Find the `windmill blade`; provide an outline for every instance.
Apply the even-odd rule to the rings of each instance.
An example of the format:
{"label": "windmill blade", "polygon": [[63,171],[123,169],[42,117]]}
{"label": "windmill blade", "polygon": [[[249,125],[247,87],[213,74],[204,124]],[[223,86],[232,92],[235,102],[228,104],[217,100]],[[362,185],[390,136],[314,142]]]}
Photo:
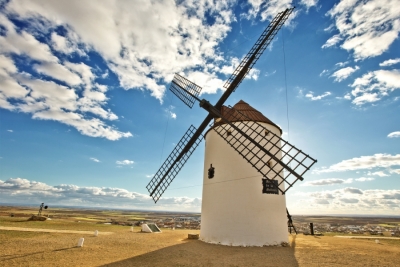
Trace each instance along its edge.
{"label": "windmill blade", "polygon": [[[162,166],[147,186],[147,188],[156,203],[163,193],[185,163],[200,141],[203,132],[214,117],[218,117],[219,111],[223,104],[249,71],[284,23],[293,10],[292,8],[279,13],[265,30],[261,36],[245,58],[232,75],[226,84],[227,88],[221,97],[213,107],[208,101],[201,100],[200,106],[209,111],[209,113],[198,129],[194,132],[191,126],[175,149],[169,156]],[[176,73],[169,89],[182,100],[187,105],[191,108],[195,100],[199,100],[198,96],[202,88]],[[174,173],[170,174],[171,170]]]}
{"label": "windmill blade", "polygon": [[[283,194],[299,180],[303,180],[302,176],[309,170],[316,161],[311,157],[270,131],[259,123],[252,120],[239,111],[231,107],[223,107],[225,111],[221,120],[217,121],[212,127],[216,132],[220,136],[258,171],[265,179],[278,181],[278,188]],[[239,124],[234,122],[241,122]]]}
{"label": "windmill blade", "polygon": [[175,73],[175,75],[172,81],[170,88],[171,91],[188,106],[192,108],[195,101],[198,100],[198,96],[202,89],[202,88],[194,83],[183,77],[177,73]]}
{"label": "windmill blade", "polygon": [[[174,149],[157,172],[151,180],[146,187],[151,196],[156,203],[167,188],[179,172],[196,148],[201,141],[203,136],[201,135],[196,137],[195,134],[197,130],[192,124],[187,131],[178,143]],[[184,151],[188,143],[193,143],[187,151]]]}
{"label": "windmill blade", "polygon": [[292,12],[294,8],[290,8],[277,14],[268,26],[263,32],[257,41],[253,46],[249,52],[244,58],[224,85],[224,88],[227,88],[225,92],[215,106],[218,110],[223,104],[229,96],[237,87],[245,77],[252,68],[266,48],[271,42],[277,33],[281,28],[289,16]]}

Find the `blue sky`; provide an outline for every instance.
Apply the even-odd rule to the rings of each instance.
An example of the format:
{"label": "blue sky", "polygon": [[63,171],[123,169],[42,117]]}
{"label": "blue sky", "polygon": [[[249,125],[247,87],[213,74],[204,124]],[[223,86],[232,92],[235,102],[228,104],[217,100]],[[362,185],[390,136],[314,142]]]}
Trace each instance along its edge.
{"label": "blue sky", "polygon": [[154,204],[145,187],[157,170],[191,124],[198,127],[207,113],[196,105],[191,110],[167,90],[176,71],[203,88],[201,97],[215,103],[222,94],[222,85],[252,46],[272,18],[287,7],[296,6],[294,13],[256,64],[252,71],[225,104],[233,105],[242,99],[283,128],[284,138],[319,161],[287,194],[287,205],[292,214],[399,214],[400,208],[400,7],[397,0],[341,1],[302,0],[244,1],[100,1],[78,1],[0,1],[0,203],[45,203],[49,205],[70,205],[163,210],[200,211],[201,202],[204,143],[200,145],[158,203]]}

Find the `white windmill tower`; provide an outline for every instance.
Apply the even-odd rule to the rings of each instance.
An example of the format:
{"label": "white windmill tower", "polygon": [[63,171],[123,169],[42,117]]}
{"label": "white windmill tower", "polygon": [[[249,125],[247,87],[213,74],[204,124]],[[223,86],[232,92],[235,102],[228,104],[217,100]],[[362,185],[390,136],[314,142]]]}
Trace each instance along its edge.
{"label": "white windmill tower", "polygon": [[[205,133],[205,152],[203,186],[200,239],[206,242],[237,246],[252,246],[277,245],[288,241],[288,233],[285,195],[279,194],[279,190],[272,187],[266,188],[267,180],[232,147],[224,140],[235,134],[234,129],[224,129],[221,122],[215,121],[213,128],[219,128],[214,131],[210,129]],[[251,126],[263,125],[264,129],[260,129],[261,133],[267,137],[272,137],[273,134],[280,137],[282,132],[280,128],[258,111],[242,100],[232,107],[244,115],[243,119],[259,123]],[[221,115],[240,128],[244,126],[243,122],[227,114],[231,111],[223,108]],[[280,143],[275,147],[268,147],[271,152],[281,158]],[[208,170],[212,164],[214,174],[210,174]],[[281,178],[277,176],[277,181],[281,183]],[[220,133],[227,136],[221,139]],[[268,158],[269,163],[271,165],[271,159]]]}
{"label": "white windmill tower", "polygon": [[[156,203],[202,140],[204,131],[214,118],[214,123],[206,135],[206,141],[205,170],[209,165],[208,176],[204,178],[201,232],[200,237],[203,241],[231,245],[259,246],[280,244],[287,241],[286,206],[284,194],[297,180],[303,180],[302,176],[316,161],[286,141],[280,138],[281,132],[280,128],[244,102],[240,102],[234,107],[227,107],[223,105],[232,92],[236,89],[277,33],[293,10],[292,8],[279,13],[265,30],[225,84],[226,90],[214,106],[206,100],[197,98],[202,88],[176,73],[169,89],[191,108],[196,100],[200,102],[200,107],[210,112],[197,130],[192,124],[147,186],[150,195]],[[258,181],[249,178],[257,176]],[[248,229],[242,234],[243,227]],[[239,220],[239,216],[245,216]]]}

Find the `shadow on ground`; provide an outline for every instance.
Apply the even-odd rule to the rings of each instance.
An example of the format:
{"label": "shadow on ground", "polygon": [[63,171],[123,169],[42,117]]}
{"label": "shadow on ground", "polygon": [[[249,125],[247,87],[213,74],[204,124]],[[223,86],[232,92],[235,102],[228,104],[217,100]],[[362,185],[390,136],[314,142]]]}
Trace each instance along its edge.
{"label": "shadow on ground", "polygon": [[[282,247],[278,246],[264,247],[234,247],[210,244],[197,240],[185,240],[184,244],[175,245],[159,249],[152,252],[108,264],[102,266],[114,267],[121,266],[208,266],[206,267],[215,266],[281,266],[292,267],[299,266],[295,258],[293,247]],[[296,241],[291,240],[292,245]]]}
{"label": "shadow on ground", "polygon": [[55,252],[67,250],[75,249],[78,247],[69,247],[67,248],[57,249],[50,251],[41,251],[30,253],[22,254],[4,255],[0,257],[0,262],[4,262],[10,260],[21,258],[28,257],[33,255],[42,254],[46,252]]}

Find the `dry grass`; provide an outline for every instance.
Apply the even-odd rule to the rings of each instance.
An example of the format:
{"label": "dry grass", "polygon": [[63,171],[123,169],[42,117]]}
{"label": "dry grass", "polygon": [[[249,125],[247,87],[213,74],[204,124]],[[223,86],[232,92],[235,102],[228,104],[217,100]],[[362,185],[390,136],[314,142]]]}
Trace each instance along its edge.
{"label": "dry grass", "polygon": [[[28,214],[28,210],[15,209],[15,213],[20,212],[21,217],[9,217],[9,210],[4,209],[4,215],[0,217],[0,227],[14,227],[31,228],[33,232],[0,230],[0,266],[135,266],[257,266],[357,266],[397,266],[400,258],[400,240],[387,240],[381,239],[378,245],[374,239],[368,240],[336,238],[332,236],[290,236],[290,247],[231,247],[209,244],[196,240],[187,239],[189,233],[198,234],[198,230],[178,230],[174,231],[163,229],[163,233],[157,234],[141,233],[139,227],[134,227],[134,232],[130,232],[130,227],[113,225],[97,224],[83,219],[90,218],[95,218],[103,221],[112,215],[116,218],[138,216],[146,217],[153,215],[141,214],[126,214],[107,212],[105,217],[99,216],[100,212],[88,214],[81,211],[68,212],[61,209],[56,211],[58,217],[66,217],[43,222],[27,221],[28,217],[21,216]],[[34,232],[35,229],[44,229],[78,231],[89,231],[76,233],[60,233]],[[85,237],[84,247],[80,248],[76,247],[80,237]],[[94,230],[100,230],[99,237],[93,237]],[[112,232],[108,235],[101,235],[106,232]],[[83,220],[77,222],[78,218]]]}
{"label": "dry grass", "polygon": [[[129,231],[130,227],[120,227],[108,226],[112,234],[95,237],[91,235],[32,232],[8,231],[0,230],[0,266],[152,266],[294,266],[398,266],[396,259],[400,259],[400,242],[381,240],[378,245],[372,240],[351,240],[325,236],[319,237],[299,235],[291,236],[290,247],[231,247],[209,244],[196,240],[187,240],[188,233],[198,233],[198,231],[188,230],[163,230],[163,233],[157,234],[140,233],[138,226],[133,233]],[[84,247],[80,248],[76,247],[79,237],[85,237]],[[96,225],[92,224],[94,232]],[[47,226],[45,221],[43,226]]]}

